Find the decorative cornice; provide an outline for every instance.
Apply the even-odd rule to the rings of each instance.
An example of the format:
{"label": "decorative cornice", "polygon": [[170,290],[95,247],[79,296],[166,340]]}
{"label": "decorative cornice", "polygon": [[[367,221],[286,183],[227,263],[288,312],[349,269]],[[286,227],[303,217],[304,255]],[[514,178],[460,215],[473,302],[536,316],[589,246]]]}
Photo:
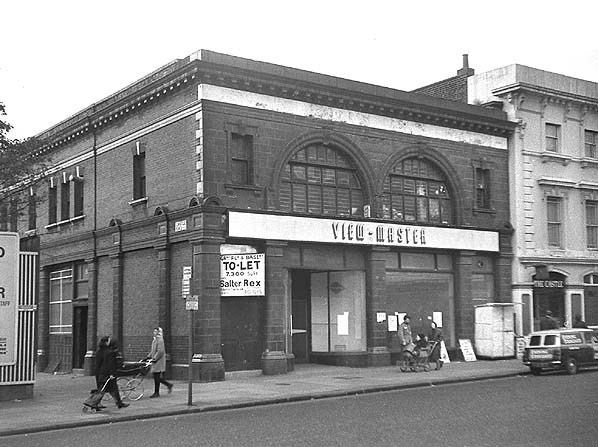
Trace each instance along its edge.
{"label": "decorative cornice", "polygon": [[498,97],[505,95],[508,97],[516,92],[521,92],[522,95],[525,92],[534,94],[540,96],[542,115],[546,106],[550,103],[561,104],[570,110],[571,106],[575,104],[581,107],[585,107],[587,111],[598,112],[598,97],[590,97],[543,87],[521,82],[515,83],[492,90],[492,94]]}
{"label": "decorative cornice", "polygon": [[507,120],[503,112],[396,90],[314,73],[208,52],[211,56],[205,60],[195,57],[176,60],[110,96],[95,103],[78,113],[37,135],[42,141],[48,141],[42,152],[51,151],[111,124],[171,94],[189,86],[204,83],[235,89],[344,109],[466,130],[506,137],[513,132],[515,125]]}

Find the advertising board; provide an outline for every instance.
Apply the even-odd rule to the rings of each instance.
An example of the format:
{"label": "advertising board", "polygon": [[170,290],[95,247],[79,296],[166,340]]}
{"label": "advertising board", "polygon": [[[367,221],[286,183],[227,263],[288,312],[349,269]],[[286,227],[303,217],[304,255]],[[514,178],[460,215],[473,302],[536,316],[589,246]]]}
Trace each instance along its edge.
{"label": "advertising board", "polygon": [[0,366],[14,365],[16,361],[16,356],[18,304],[19,248],[19,239],[17,233],[0,232]]}
{"label": "advertising board", "polygon": [[220,284],[221,296],[265,296],[265,254],[261,253],[245,253],[243,254],[231,254],[221,255],[221,279]]}

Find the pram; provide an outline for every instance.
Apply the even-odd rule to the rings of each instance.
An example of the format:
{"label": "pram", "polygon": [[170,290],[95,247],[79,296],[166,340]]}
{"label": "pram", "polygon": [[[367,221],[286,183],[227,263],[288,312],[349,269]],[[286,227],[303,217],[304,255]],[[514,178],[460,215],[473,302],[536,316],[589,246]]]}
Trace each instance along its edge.
{"label": "pram", "polygon": [[103,385],[101,389],[95,389],[90,392],[90,396],[83,402],[83,406],[82,411],[85,413],[89,412],[94,413],[102,408],[104,408],[101,404],[102,399],[106,393],[106,389],[108,385],[111,380],[115,380],[115,376],[110,376]]}
{"label": "pram", "polygon": [[152,362],[151,359],[145,359],[135,362],[125,362],[116,370],[117,384],[121,398],[136,401],[142,398],[144,393],[143,379],[148,373],[151,367]]}
{"label": "pram", "polygon": [[422,369],[426,372],[430,370],[429,359],[431,348],[427,342],[418,342],[418,344],[410,343],[402,350],[401,360],[397,361],[397,365],[403,373],[409,370],[416,372]]}
{"label": "pram", "polygon": [[123,362],[120,368],[117,369],[116,374],[117,377],[137,376],[138,375],[145,376],[149,371],[152,362],[148,358],[140,361],[134,362]]}

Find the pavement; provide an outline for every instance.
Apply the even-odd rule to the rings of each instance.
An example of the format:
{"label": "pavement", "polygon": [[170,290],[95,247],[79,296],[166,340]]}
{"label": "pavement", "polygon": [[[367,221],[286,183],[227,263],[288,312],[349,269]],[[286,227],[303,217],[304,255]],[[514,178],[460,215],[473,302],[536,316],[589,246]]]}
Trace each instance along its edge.
{"label": "pavement", "polygon": [[96,413],[84,413],[82,403],[95,385],[95,378],[88,376],[81,376],[37,373],[33,399],[0,402],[0,438],[4,436],[149,418],[229,409],[394,390],[500,378],[527,374],[529,370],[517,359],[502,360],[479,360],[471,362],[453,362],[446,364],[439,370],[412,372],[402,372],[395,366],[357,368],[307,364],[295,364],[295,370],[283,375],[262,375],[260,370],[254,371],[226,372],[224,382],[192,383],[192,406],[188,405],[188,383],[184,381],[173,381],[174,385],[171,395],[163,386],[160,398],[150,399],[149,395],[153,392],[153,380],[149,376],[143,381],[145,393],[141,400],[128,402],[131,406],[118,410],[113,401],[106,397],[102,403],[108,408]]}

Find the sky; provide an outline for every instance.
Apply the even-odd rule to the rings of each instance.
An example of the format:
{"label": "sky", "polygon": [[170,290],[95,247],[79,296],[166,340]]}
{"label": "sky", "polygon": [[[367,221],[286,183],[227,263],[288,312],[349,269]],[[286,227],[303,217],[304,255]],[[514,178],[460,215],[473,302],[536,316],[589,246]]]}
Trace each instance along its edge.
{"label": "sky", "polygon": [[6,106],[7,116],[1,118],[13,125],[10,137],[20,139],[36,135],[81,110],[139,79],[172,60],[186,57],[200,48],[408,91],[453,76],[462,65],[462,54],[469,54],[469,65],[478,73],[516,63],[583,79],[598,82],[598,3],[594,0],[507,0],[493,1],[447,0],[393,1],[319,0],[283,1],[250,0],[208,1],[104,0],[93,2],[82,0],[5,0],[0,3],[0,101]]}

